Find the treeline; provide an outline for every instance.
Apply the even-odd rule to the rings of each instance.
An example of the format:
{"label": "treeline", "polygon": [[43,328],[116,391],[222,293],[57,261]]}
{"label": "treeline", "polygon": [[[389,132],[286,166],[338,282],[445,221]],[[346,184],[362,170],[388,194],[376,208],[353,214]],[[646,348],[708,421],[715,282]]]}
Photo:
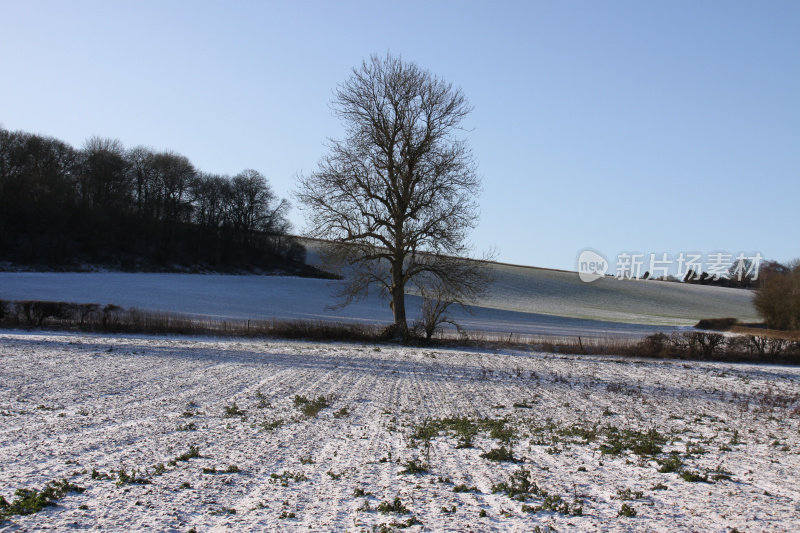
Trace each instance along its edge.
{"label": "treeline", "polygon": [[757,289],[763,285],[764,281],[774,275],[789,271],[790,267],[773,260],[767,260],[754,267],[751,258],[740,265],[734,262],[729,268],[726,276],[716,277],[704,271],[699,272],[689,269],[683,279],[685,283],[727,287]]}
{"label": "treeline", "polygon": [[734,288],[756,289],[762,286],[763,280],[776,273],[785,272],[789,267],[773,260],[766,260],[754,266],[752,258],[748,258],[742,263],[733,262],[723,275],[714,275],[704,271],[689,269],[682,278],[672,276],[652,277],[649,271],[644,273],[641,279],[646,280],[666,281]]}
{"label": "treeline", "polygon": [[304,265],[305,248],[288,235],[287,202],[276,197],[264,176],[254,170],[246,170],[232,177],[201,172],[184,156],[170,151],[158,152],[142,146],[126,150],[118,140],[92,138],[79,150],[55,138],[0,129],[0,260],[51,267],[90,263],[108,265],[127,270],[197,267],[215,270],[241,269],[276,269],[308,274],[312,269]]}

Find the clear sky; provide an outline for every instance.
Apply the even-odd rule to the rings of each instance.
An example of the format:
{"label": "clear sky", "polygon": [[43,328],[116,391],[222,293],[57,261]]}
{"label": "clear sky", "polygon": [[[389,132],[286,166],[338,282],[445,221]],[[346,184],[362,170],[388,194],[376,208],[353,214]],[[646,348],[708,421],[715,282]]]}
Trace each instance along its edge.
{"label": "clear sky", "polygon": [[[574,270],[578,253],[587,246],[613,259],[619,253],[744,252],[784,261],[800,256],[800,1],[469,2],[457,1],[350,2],[63,1],[0,0],[0,126],[58,137],[78,147],[93,135],[116,138],[129,147],[144,145],[183,153],[202,171],[230,174],[252,167],[266,175],[279,196],[290,196],[298,172],[311,172],[325,151],[325,139],[340,137],[343,130],[329,108],[333,88],[370,54],[397,53],[460,87],[474,106],[466,131],[483,179],[480,224],[472,236],[476,254],[493,247],[500,261]],[[296,208],[291,215],[298,232],[305,224]]]}

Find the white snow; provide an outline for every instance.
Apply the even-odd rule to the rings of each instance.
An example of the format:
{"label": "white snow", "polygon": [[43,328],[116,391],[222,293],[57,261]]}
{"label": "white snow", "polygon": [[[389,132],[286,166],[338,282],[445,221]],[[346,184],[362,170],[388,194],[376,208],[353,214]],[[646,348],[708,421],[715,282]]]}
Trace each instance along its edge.
{"label": "white snow", "polygon": [[[0,331],[0,495],[11,501],[16,488],[40,488],[48,481],[64,478],[87,489],[83,494],[71,493],[56,506],[0,524],[0,531],[70,530],[157,531],[371,531],[373,526],[407,521],[412,515],[383,514],[371,509],[398,496],[419,523],[409,531],[529,531],[550,525],[561,531],[800,531],[800,369],[791,367],[567,356],[528,352],[483,352],[374,345],[36,333]],[[589,442],[563,436],[567,428],[603,428],[610,425],[636,431],[656,430],[670,438],[659,458],[677,450],[686,468],[702,473],[726,471],[731,478],[709,483],[683,481],[676,473],[660,473],[656,462],[627,450],[618,456],[600,453],[605,436]],[[509,420],[514,454],[522,463],[493,462],[480,456],[499,444],[484,431],[474,438],[474,448],[457,448],[457,439],[444,433],[432,439],[431,445],[414,447],[413,429],[426,420],[457,416]],[[583,504],[583,516],[523,512],[523,503],[491,489],[522,467],[540,487],[571,502],[576,498]],[[293,404],[294,395],[331,397],[331,405],[312,418],[304,417]],[[103,474],[136,467],[151,483],[117,485],[113,479],[91,478],[93,468]],[[400,474],[407,460],[429,462],[428,474]],[[202,457],[168,463],[196,445]],[[637,510],[634,518],[617,516],[623,502]],[[235,402],[245,415],[225,417],[225,409]],[[625,503],[617,497],[625,489],[642,494]],[[203,473],[203,469],[223,469],[238,466],[239,473]],[[453,492],[458,483],[477,488],[474,492]],[[280,419],[284,424],[270,431],[262,426]],[[526,505],[540,505],[543,499],[529,496]],[[298,478],[280,483],[284,473]]]}
{"label": "white snow", "polygon": [[[466,313],[458,309],[453,312],[459,323],[469,330],[529,335],[638,337],[659,330],[690,326],[700,319],[731,316],[746,320],[757,320],[750,291],[655,281],[625,281],[602,279],[590,284],[581,282],[576,273],[494,264],[491,268],[495,278],[486,296]],[[93,273],[56,273],[0,272],[0,299],[13,300],[31,299],[106,304],[224,318],[263,319],[298,319],[389,323],[393,319],[388,304],[375,293],[342,309],[331,309],[342,282],[281,276],[260,276],[97,272]],[[408,295],[407,310],[411,321],[417,316],[420,303],[416,296]]]}

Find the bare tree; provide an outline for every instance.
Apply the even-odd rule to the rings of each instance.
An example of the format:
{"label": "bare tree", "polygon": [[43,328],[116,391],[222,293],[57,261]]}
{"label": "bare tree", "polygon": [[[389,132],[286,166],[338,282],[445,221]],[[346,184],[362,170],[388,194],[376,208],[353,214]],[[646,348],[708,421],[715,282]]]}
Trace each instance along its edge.
{"label": "bare tree", "polygon": [[272,190],[264,176],[255,170],[246,169],[232,179],[231,214],[234,225],[243,235],[247,243],[252,237],[252,232],[261,231],[268,233],[279,233],[282,229],[286,229],[285,213],[288,208],[287,200],[279,200]]}
{"label": "bare tree", "polygon": [[159,219],[171,224],[188,219],[191,208],[188,199],[188,191],[191,183],[196,174],[196,170],[186,157],[176,153],[167,151],[155,154],[152,159],[152,166],[158,190],[159,209],[157,215]]}
{"label": "bare tree", "polygon": [[225,223],[229,207],[231,192],[231,184],[229,179],[224,176],[200,173],[192,181],[190,188],[194,210],[194,220],[202,229],[216,231]]}
{"label": "bare tree", "polygon": [[155,218],[154,214],[156,210],[155,206],[157,197],[156,171],[153,164],[155,153],[150,149],[142,146],[138,146],[128,151],[127,156],[128,163],[134,190],[136,213],[139,217]]}
{"label": "bare tree", "polygon": [[334,244],[328,255],[348,270],[349,285],[343,293],[344,304],[364,295],[373,284],[390,297],[394,318],[393,332],[397,336],[407,337],[405,293],[409,285],[428,286],[432,282],[439,283],[447,294],[464,296],[473,292],[460,287],[462,281],[448,274],[449,256],[464,256],[468,250],[465,237],[477,222],[477,205],[475,201],[480,185],[472,155],[465,141],[457,136],[462,122],[472,109],[461,91],[413,63],[388,55],[363,62],[335,92],[332,107],[347,129],[345,139],[329,141],[329,152],[320,162],[316,173],[300,176],[297,197],[307,210],[312,236],[330,239]]}
{"label": "bare tree", "polygon": [[444,324],[450,324],[461,330],[451,313],[451,308],[455,305],[470,313],[468,303],[474,301],[483,293],[491,278],[484,261],[468,260],[461,258],[442,256],[431,256],[423,259],[431,261],[431,270],[413,279],[413,284],[422,299],[420,318],[414,325],[414,329],[417,334],[423,334],[426,340],[430,340],[435,333],[440,330]]}
{"label": "bare tree", "polygon": [[120,140],[92,137],[86,141],[83,151],[83,157],[80,184],[83,200],[93,206],[101,206],[108,209],[115,210],[126,208],[129,204],[130,187],[124,148]]}
{"label": "bare tree", "polygon": [[766,271],[760,274],[760,284],[755,293],[753,302],[756,309],[763,318],[769,328],[788,330],[800,330],[800,259],[792,261],[787,267],[774,262],[767,263]]}

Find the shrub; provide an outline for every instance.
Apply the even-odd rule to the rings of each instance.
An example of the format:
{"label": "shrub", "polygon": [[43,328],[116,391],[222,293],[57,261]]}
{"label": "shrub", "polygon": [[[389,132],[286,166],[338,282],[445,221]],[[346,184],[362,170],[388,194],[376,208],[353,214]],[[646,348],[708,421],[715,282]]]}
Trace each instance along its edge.
{"label": "shrub", "polygon": [[764,319],[769,328],[784,330],[800,330],[800,261],[795,260],[787,269],[779,269],[766,273],[762,279],[759,287],[756,291],[753,302],[758,312]]}
{"label": "shrub", "polygon": [[404,469],[399,473],[404,474],[412,474],[427,473],[429,466],[419,461],[413,459],[406,462]]}
{"label": "shrub", "polygon": [[395,497],[393,502],[384,501],[379,504],[377,508],[378,511],[385,514],[393,513],[398,514],[408,514],[410,511],[405,506],[399,497]]}
{"label": "shrub", "polygon": [[702,319],[694,326],[699,329],[710,330],[726,331],[738,323],[738,319],[729,317],[723,318]]}
{"label": "shrub", "polygon": [[282,486],[287,487],[290,481],[299,482],[308,481],[308,478],[301,472],[297,472],[285,471],[280,474],[274,473],[270,474],[270,479],[274,480],[274,482],[278,483]]}
{"label": "shrub", "polygon": [[123,468],[117,472],[117,478],[116,485],[135,484],[149,484],[152,482],[150,480],[144,477],[140,477],[136,469],[132,469],[130,473],[127,473],[125,469]]}
{"label": "shrub", "polygon": [[188,461],[193,458],[200,458],[199,447],[192,445],[189,450],[169,461],[169,464],[173,466],[177,465],[178,462],[183,462]]}
{"label": "shrub", "polygon": [[637,348],[641,353],[641,355],[651,357],[661,357],[668,356],[670,349],[670,337],[663,333],[658,332],[647,336],[640,341]]}
{"label": "shrub", "polygon": [[673,453],[664,459],[656,459],[660,466],[658,470],[661,474],[662,473],[680,472],[683,467],[683,463],[681,459],[677,453]]}
{"label": "shrub", "polygon": [[15,498],[10,503],[0,495],[0,521],[11,515],[29,515],[41,511],[44,507],[56,505],[56,501],[62,498],[69,492],[75,492],[80,493],[84,492],[84,488],[73,484],[64,479],[60,481],[51,481],[40,491],[33,489],[17,489],[14,494]]}
{"label": "shrub", "polygon": [[225,417],[228,418],[239,416],[244,416],[246,413],[246,411],[240,409],[235,401],[230,405],[225,407]]}
{"label": "shrub", "polygon": [[702,474],[688,470],[683,470],[678,474],[681,478],[688,482],[698,482],[711,483],[707,475]]}
{"label": "shrub", "polygon": [[424,337],[425,341],[430,341],[435,333],[441,330],[442,326],[448,323],[453,325],[457,328],[460,328],[453,320],[448,313],[450,306],[454,303],[452,299],[447,297],[446,291],[439,285],[428,289],[421,287],[422,303],[420,314],[420,319],[415,322],[412,327],[413,335],[420,338]]}
{"label": "shrub", "polygon": [[79,322],[79,327],[84,327],[87,321],[90,317],[95,316],[98,312],[101,307],[97,304],[76,304],[75,309]]}
{"label": "shrub", "polygon": [[18,318],[23,320],[28,325],[37,327],[41,327],[43,323],[47,318],[67,319],[72,315],[72,307],[69,303],[61,302],[35,301],[21,301],[15,303],[15,308]]}
{"label": "shrub", "polygon": [[623,503],[618,513],[618,516],[627,517],[636,517],[637,513],[635,509],[627,504],[628,503]]}
{"label": "shrub", "polygon": [[295,406],[299,408],[306,417],[314,417],[323,409],[330,406],[330,400],[324,396],[320,396],[315,399],[311,400],[304,396],[300,395],[296,395],[293,401]]}
{"label": "shrub", "polygon": [[524,500],[532,494],[537,495],[541,493],[541,491],[536,484],[530,481],[530,471],[522,469],[513,472],[508,482],[502,482],[492,487],[492,493],[504,493],[510,498],[520,500]]}
{"label": "shrub", "polygon": [[277,419],[279,420],[261,422],[259,425],[264,431],[271,431],[280,427],[284,425],[285,421],[281,419]]}
{"label": "shrub", "polygon": [[503,462],[519,462],[514,458],[511,448],[502,447],[493,449],[487,452],[480,456],[492,461]]}
{"label": "shrub", "polygon": [[603,454],[614,455],[619,455],[627,449],[642,457],[655,455],[661,452],[662,446],[667,442],[667,438],[655,429],[651,429],[646,432],[625,429],[621,430],[614,426],[607,426],[604,428],[607,438],[606,442],[600,445],[599,449]]}
{"label": "shrub", "polygon": [[123,311],[121,307],[111,304],[107,304],[102,310],[101,324],[104,330],[114,329],[118,328],[121,316]]}
{"label": "shrub", "polygon": [[724,342],[724,338],[721,334],[716,334],[700,332],[692,332],[690,333],[684,333],[683,336],[688,347],[689,355],[693,357],[699,356],[704,357],[711,357],[717,349]]}
{"label": "shrub", "polygon": [[566,515],[581,516],[583,511],[582,506],[578,501],[571,504],[563,500],[561,496],[557,494],[549,494],[545,492],[541,504],[532,506],[524,504],[522,506],[522,512],[535,513],[544,511],[548,511]]}

